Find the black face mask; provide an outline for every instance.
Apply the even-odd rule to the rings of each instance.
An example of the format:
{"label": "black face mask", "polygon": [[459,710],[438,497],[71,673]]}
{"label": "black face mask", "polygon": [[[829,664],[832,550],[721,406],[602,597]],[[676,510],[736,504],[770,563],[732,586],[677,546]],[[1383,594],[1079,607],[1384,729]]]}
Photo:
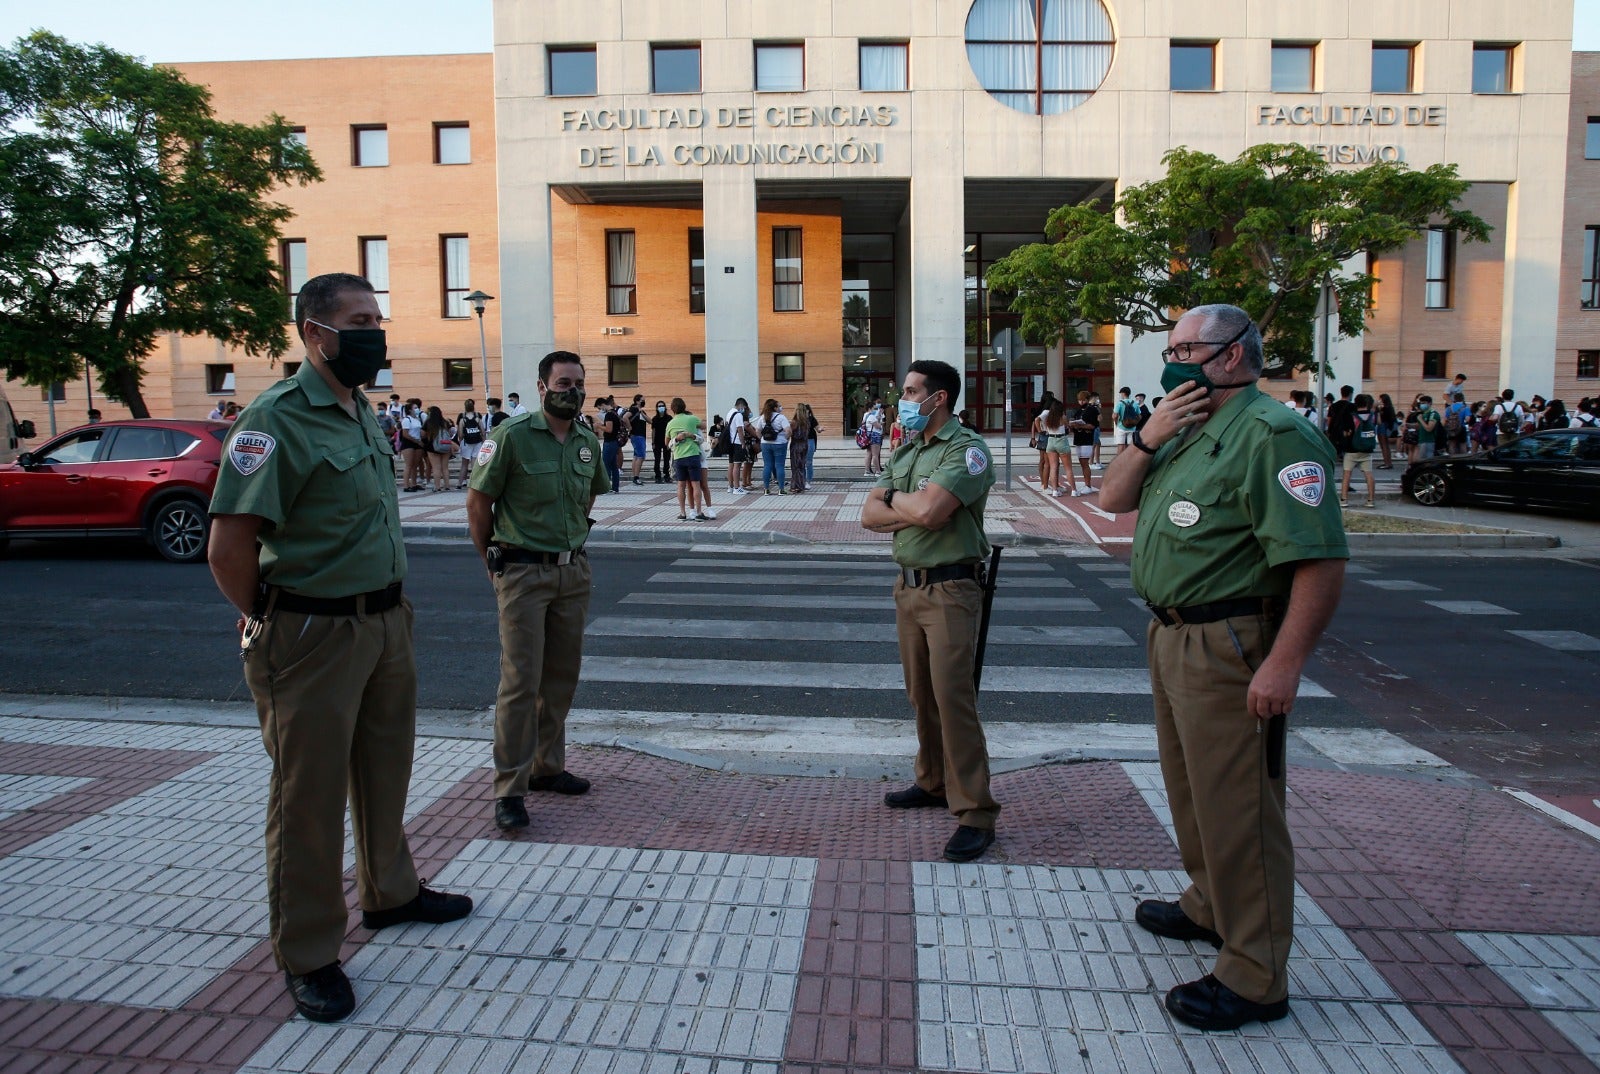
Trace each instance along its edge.
{"label": "black face mask", "polygon": [[337,329],[309,319],[309,323],[337,334],[339,341],[339,352],[331,358],[319,349],[321,356],[337,380],[347,388],[354,389],[370,382],[383,367],[386,357],[386,332],[382,329]]}

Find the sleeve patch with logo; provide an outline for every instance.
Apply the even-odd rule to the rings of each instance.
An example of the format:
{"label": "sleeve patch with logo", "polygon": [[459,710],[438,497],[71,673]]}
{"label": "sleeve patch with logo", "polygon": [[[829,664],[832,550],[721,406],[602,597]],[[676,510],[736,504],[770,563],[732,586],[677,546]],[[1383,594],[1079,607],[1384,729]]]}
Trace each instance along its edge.
{"label": "sleeve patch with logo", "polygon": [[1318,507],[1322,501],[1326,485],[1325,472],[1320,464],[1307,461],[1292,464],[1281,469],[1277,476],[1279,482],[1285,490],[1297,500],[1310,507]]}
{"label": "sleeve patch with logo", "polygon": [[982,449],[974,447],[967,449],[965,457],[966,467],[970,475],[976,476],[981,474],[987,469],[989,462],[987,454]]}
{"label": "sleeve patch with logo", "polygon": [[241,431],[235,435],[229,446],[229,458],[236,470],[244,476],[249,476],[258,470],[270,456],[276,447],[275,439],[268,434],[251,431]]}
{"label": "sleeve patch with logo", "polygon": [[486,466],[493,457],[497,449],[496,441],[492,439],[487,439],[480,445],[476,461],[476,465],[480,467]]}

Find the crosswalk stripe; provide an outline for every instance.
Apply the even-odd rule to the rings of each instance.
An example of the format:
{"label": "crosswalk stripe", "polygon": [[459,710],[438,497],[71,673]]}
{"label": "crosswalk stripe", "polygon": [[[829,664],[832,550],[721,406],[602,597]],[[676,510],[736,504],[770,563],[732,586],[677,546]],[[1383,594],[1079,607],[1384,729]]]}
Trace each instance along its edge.
{"label": "crosswalk stripe", "polygon": [[[726,640],[771,640],[898,644],[892,629],[882,629],[875,635],[863,635],[863,629],[878,629],[877,624],[828,622],[760,621],[725,619],[643,619],[601,615],[587,624],[586,633],[592,636],[629,638],[670,633],[687,638]],[[1138,644],[1125,631],[1112,627],[1076,626],[990,626],[989,645],[1129,647]]]}
{"label": "crosswalk stripe", "polygon": [[[666,571],[657,573],[648,580],[653,584],[676,585],[712,585],[719,584],[746,585],[764,580],[776,573],[781,573],[783,568],[774,566],[755,575],[745,576],[730,572],[707,573]],[[1051,577],[1030,577],[1007,582],[1002,571],[999,589],[1075,589],[1075,585],[1070,579]],[[871,579],[825,577],[821,578],[806,578],[801,584],[809,586],[858,588],[871,583]],[[889,584],[892,584],[893,575],[889,575]],[[1110,585],[1111,579],[1104,579]]]}
{"label": "crosswalk stripe", "polygon": [[[835,562],[811,559],[776,557],[755,561],[733,562],[718,558],[685,557],[674,560],[672,567],[709,567],[725,570],[770,571],[775,569],[840,571],[849,570],[880,572],[892,575],[896,568],[892,561],[886,556],[872,561],[849,561]],[[1036,561],[1012,562],[1003,558],[1000,570],[1002,576],[1009,572],[1030,573],[1049,573],[1053,568],[1048,564]],[[1126,570],[1124,566],[1118,565],[1116,569]]]}
{"label": "crosswalk stripe", "polygon": [[[725,607],[737,610],[743,597],[740,593],[677,592],[658,592],[647,591],[628,594],[620,603]],[[1101,610],[1092,599],[1081,597],[1014,597],[997,593],[994,602],[995,609],[1005,611],[1094,612]],[[840,610],[843,606],[857,610],[865,606],[858,604],[843,605],[841,595],[826,595],[784,594],[782,604],[789,608]],[[870,592],[881,593],[888,611],[892,612],[892,581],[880,581],[881,591],[872,583],[863,582],[860,586]],[[753,579],[746,583],[753,586],[761,583]]]}
{"label": "crosswalk stripe", "polygon": [[[764,688],[805,687],[816,689],[902,689],[902,673],[898,664],[833,663],[792,664],[788,662],[607,656],[585,661],[581,675],[587,681],[722,686],[756,684]],[[1151,681],[1145,668],[1063,667],[999,665],[987,667],[982,687],[986,693],[1034,693],[1148,695]],[[1333,696],[1314,682],[1301,680],[1300,698],[1324,698]]]}

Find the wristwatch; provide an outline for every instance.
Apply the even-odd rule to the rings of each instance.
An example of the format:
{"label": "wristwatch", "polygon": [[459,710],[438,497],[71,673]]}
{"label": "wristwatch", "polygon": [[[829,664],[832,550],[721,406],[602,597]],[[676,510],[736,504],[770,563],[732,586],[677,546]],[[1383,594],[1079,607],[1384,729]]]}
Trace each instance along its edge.
{"label": "wristwatch", "polygon": [[886,507],[892,506],[892,499],[899,490],[897,488],[891,487],[885,491],[883,502]]}

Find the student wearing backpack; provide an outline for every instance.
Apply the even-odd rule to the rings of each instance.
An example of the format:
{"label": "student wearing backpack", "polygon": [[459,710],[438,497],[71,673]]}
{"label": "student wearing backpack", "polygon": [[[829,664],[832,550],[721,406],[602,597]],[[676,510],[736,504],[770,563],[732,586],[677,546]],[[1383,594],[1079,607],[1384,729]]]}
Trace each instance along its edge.
{"label": "student wearing backpack", "polygon": [[611,398],[603,398],[596,401],[595,429],[601,440],[604,469],[611,481],[613,494],[619,493],[621,477],[620,459],[622,438],[619,433],[622,423],[620,416],[614,409]]}
{"label": "student wearing backpack", "polygon": [[1378,447],[1377,423],[1378,415],[1374,409],[1372,396],[1364,393],[1355,397],[1351,417],[1351,428],[1343,456],[1340,495],[1340,507],[1347,507],[1352,472],[1359,469],[1364,473],[1367,489],[1365,508],[1375,507],[1375,483],[1372,467],[1372,454]]}
{"label": "student wearing backpack", "polygon": [[1496,424],[1497,444],[1503,444],[1520,435],[1525,413],[1524,408],[1515,401],[1514,389],[1506,388],[1501,394],[1501,399],[1495,406],[1492,417]]}
{"label": "student wearing backpack", "polygon": [[461,475],[457,488],[461,489],[467,487],[475,460],[488,430],[484,420],[484,416],[476,411],[474,400],[466,399],[455,423],[458,439],[461,463]]}
{"label": "student wearing backpack", "polygon": [[1436,442],[1441,423],[1441,418],[1438,412],[1433,408],[1431,395],[1420,395],[1417,400],[1417,407],[1415,413],[1415,439],[1411,446],[1410,462],[1416,462],[1433,457],[1436,449]]}
{"label": "student wearing backpack", "polygon": [[1447,406],[1443,416],[1443,423],[1446,450],[1449,455],[1463,455],[1468,453],[1468,434],[1471,421],[1471,409],[1463,399],[1455,398]]}
{"label": "student wearing backpack", "polygon": [[1119,450],[1131,444],[1133,432],[1139,427],[1141,417],[1140,409],[1131,396],[1131,389],[1125,385],[1118,392],[1119,397],[1114,407],[1114,441]]}
{"label": "student wearing backpack", "polygon": [[[775,476],[779,495],[788,495],[785,461],[788,451],[790,423],[783,415],[781,405],[774,399],[768,399],[764,405],[759,431],[763,464],[763,478],[765,494],[772,495]],[[881,430],[878,441],[881,445]]]}

